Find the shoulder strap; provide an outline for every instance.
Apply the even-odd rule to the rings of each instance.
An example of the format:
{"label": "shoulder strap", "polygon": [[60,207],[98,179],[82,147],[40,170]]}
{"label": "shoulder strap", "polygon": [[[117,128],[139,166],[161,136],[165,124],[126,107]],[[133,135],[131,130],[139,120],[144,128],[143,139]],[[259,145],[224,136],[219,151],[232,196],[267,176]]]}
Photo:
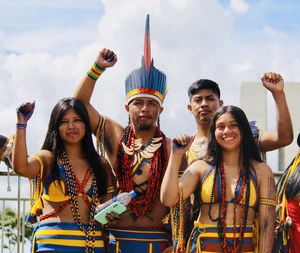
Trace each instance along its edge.
{"label": "shoulder strap", "polygon": [[30,193],[31,207],[32,207],[35,201],[41,197],[43,190],[43,181],[42,181],[44,169],[44,165],[40,157],[39,157],[35,155],[30,156],[34,158],[39,162],[40,166],[40,170],[37,176],[33,178],[30,179]]}

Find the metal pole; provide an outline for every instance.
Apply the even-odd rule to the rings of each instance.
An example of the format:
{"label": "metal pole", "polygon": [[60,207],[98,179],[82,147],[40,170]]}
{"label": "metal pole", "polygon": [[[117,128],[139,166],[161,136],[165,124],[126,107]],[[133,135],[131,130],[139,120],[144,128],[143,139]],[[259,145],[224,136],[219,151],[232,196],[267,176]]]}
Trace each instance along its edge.
{"label": "metal pole", "polygon": [[2,229],[1,242],[2,242],[1,251],[1,253],[3,253],[4,247],[4,218],[5,204],[5,200],[3,200],[2,216],[2,222],[1,220],[2,224],[2,227],[1,225]]}
{"label": "metal pole", "polygon": [[21,202],[20,198],[21,188],[20,190],[21,186],[21,178],[22,177],[18,176],[18,193],[17,210],[17,252],[19,253],[20,251],[20,200]]}
{"label": "metal pole", "polygon": [[23,204],[22,219],[22,253],[24,253],[25,236],[25,202],[23,199]]}

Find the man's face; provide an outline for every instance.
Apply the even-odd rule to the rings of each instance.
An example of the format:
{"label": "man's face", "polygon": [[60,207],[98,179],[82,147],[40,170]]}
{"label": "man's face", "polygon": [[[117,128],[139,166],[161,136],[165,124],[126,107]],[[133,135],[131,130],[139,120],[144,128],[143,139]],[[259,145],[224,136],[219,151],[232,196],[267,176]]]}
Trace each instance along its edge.
{"label": "man's face", "polygon": [[193,114],[198,124],[202,124],[209,125],[212,119],[214,113],[219,107],[223,105],[223,101],[219,99],[217,95],[211,90],[207,89],[202,89],[192,96],[190,103],[188,106],[188,110]]}
{"label": "man's face", "polygon": [[156,127],[156,123],[159,117],[159,116],[163,109],[158,103],[157,101],[151,98],[141,97],[142,98],[137,98],[133,100],[130,104],[125,106],[127,111],[129,112],[130,118],[130,119],[136,130],[148,130],[154,128],[152,127]]}

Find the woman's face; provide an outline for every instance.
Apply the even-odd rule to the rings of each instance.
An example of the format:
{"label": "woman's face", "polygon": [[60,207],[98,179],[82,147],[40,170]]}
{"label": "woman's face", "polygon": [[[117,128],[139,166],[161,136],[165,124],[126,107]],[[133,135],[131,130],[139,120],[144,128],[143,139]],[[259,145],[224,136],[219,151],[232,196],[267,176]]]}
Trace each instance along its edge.
{"label": "woman's face", "polygon": [[217,119],[215,125],[216,126],[215,131],[215,136],[216,140],[223,150],[230,151],[238,150],[240,148],[241,138],[241,133],[238,125],[236,121],[233,117],[231,113],[227,112],[226,112]]}
{"label": "woman's face", "polygon": [[74,144],[82,141],[83,138],[85,134],[85,125],[78,114],[72,109],[68,109],[59,124],[59,134],[62,140],[66,143],[70,144]]}

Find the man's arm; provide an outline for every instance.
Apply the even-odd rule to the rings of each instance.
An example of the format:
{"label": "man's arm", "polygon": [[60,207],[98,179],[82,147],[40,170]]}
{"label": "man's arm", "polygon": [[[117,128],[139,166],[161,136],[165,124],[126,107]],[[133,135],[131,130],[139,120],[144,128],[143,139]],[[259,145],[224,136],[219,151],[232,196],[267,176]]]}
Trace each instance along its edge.
{"label": "man's arm", "polygon": [[263,151],[270,151],[287,146],[293,141],[293,132],[292,123],[287,103],[284,91],[284,81],[280,74],[271,72],[267,72],[269,73],[265,73],[261,79],[263,84],[272,94],[274,98],[276,107],[276,117],[277,131],[268,131],[264,132],[261,138],[261,145]]}
{"label": "man's arm", "polygon": [[[117,62],[117,58],[115,55],[114,60],[110,62],[105,59],[109,56],[115,52],[108,50],[110,49],[103,48],[98,54],[96,58],[95,63],[97,66],[93,65],[86,75],[83,78],[77,86],[75,91],[73,95],[76,98],[80,99],[86,106],[88,110],[90,119],[91,128],[94,135],[96,132],[99,121],[99,114],[95,108],[90,104],[90,102],[95,86],[97,80],[100,76],[108,67],[112,67]],[[98,66],[100,69],[97,69]]]}
{"label": "man's arm", "polygon": [[[99,122],[101,116],[99,113],[90,103],[91,98],[94,91],[95,85],[98,78],[105,70],[107,68],[114,66],[117,61],[117,57],[112,50],[105,48],[98,53],[96,58],[95,63],[88,72],[83,78],[77,86],[73,96],[83,101],[88,111],[90,120],[91,129],[94,135],[96,135]],[[120,124],[113,120],[105,116],[105,131],[104,129],[105,137],[105,145],[110,161],[114,164],[114,159],[120,136],[123,134],[123,128]]]}

